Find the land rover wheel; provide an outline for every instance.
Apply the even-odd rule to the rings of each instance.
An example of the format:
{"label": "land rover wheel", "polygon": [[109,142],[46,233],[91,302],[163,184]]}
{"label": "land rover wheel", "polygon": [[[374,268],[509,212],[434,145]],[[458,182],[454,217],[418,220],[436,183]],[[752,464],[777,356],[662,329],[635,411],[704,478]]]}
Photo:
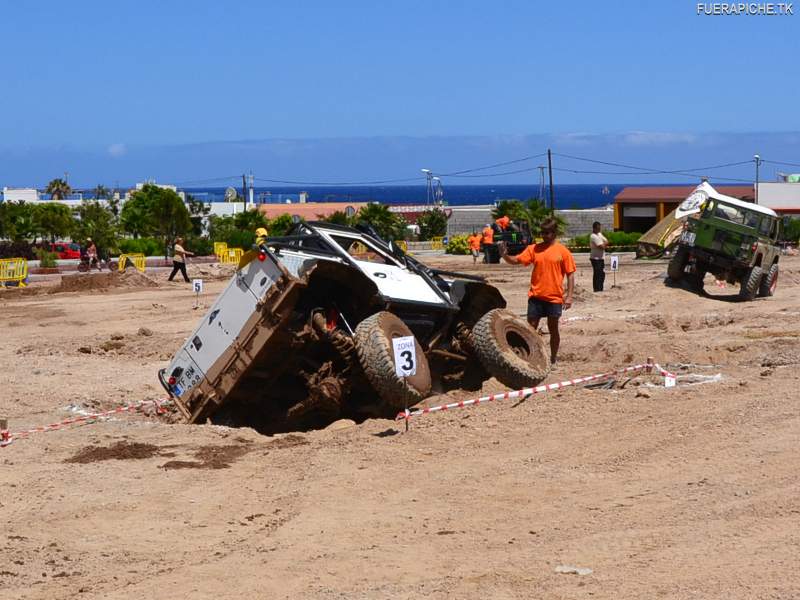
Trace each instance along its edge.
{"label": "land rover wheel", "polygon": [[668,276],[671,281],[676,282],[680,281],[683,277],[685,268],[688,261],[688,251],[683,246],[679,246],[669,263],[667,271]]}
{"label": "land rover wheel", "polygon": [[416,374],[405,378],[397,376],[396,371],[392,339],[414,335],[398,316],[385,311],[381,311],[363,320],[356,328],[354,339],[359,361],[370,383],[383,401],[391,408],[396,411],[415,405],[427,396],[431,389],[431,375],[429,365],[420,344],[415,340]]}
{"label": "land rover wheel", "polygon": [[776,263],[771,266],[769,270],[762,280],[758,294],[761,297],[772,297],[777,287],[779,270],[778,264]]}
{"label": "land rover wheel", "polygon": [[485,314],[474,326],[472,332],[472,344],[476,354],[486,370],[503,384],[514,389],[519,389],[536,385],[546,377],[550,369],[547,345],[539,334],[523,319],[504,309],[493,309]]}
{"label": "land rover wheel", "polygon": [[756,297],[760,285],[763,278],[763,269],[759,266],[753,266],[743,279],[741,283],[740,294],[740,298],[747,301],[752,300]]}

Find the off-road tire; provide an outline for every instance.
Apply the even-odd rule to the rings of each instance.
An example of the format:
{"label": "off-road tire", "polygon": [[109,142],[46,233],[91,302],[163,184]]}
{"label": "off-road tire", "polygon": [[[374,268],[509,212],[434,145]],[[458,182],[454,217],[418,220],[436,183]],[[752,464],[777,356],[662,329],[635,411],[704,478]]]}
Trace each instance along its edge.
{"label": "off-road tire", "polygon": [[688,261],[688,253],[686,249],[681,246],[676,251],[668,265],[667,272],[669,279],[673,282],[678,282],[684,277],[684,270]]}
{"label": "off-road tire", "polygon": [[703,270],[699,270],[691,274],[691,284],[694,289],[697,293],[702,294],[704,290],[704,280],[707,272]]}
{"label": "off-road tire", "polygon": [[740,293],[739,295],[742,300],[749,301],[754,299],[758,293],[759,287],[763,278],[763,269],[759,266],[753,266],[742,280],[741,283]]}
{"label": "off-road tire", "polygon": [[549,349],[540,335],[523,319],[504,309],[493,309],[485,314],[474,326],[472,332],[472,344],[476,354],[486,370],[503,384],[514,389],[520,389],[537,385],[547,376],[550,370]]}
{"label": "off-road tire", "polygon": [[415,375],[405,378],[396,376],[392,338],[412,336],[412,332],[398,316],[385,311],[381,311],[363,320],[356,328],[354,339],[358,358],[368,380],[379,396],[392,410],[399,411],[416,404],[429,395],[431,388],[431,374],[427,359],[418,341],[415,340],[417,367]]}
{"label": "off-road tire", "polygon": [[778,263],[774,263],[770,268],[766,275],[763,278],[759,287],[758,296],[761,297],[769,297],[773,296],[777,286],[779,270]]}

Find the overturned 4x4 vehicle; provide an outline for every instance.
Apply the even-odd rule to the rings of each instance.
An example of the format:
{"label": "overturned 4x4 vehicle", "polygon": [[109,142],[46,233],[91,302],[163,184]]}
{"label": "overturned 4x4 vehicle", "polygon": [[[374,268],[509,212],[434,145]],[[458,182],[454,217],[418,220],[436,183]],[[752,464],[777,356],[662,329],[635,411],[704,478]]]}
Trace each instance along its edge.
{"label": "overturned 4x4 vehicle", "polygon": [[685,279],[699,291],[703,290],[703,281],[706,273],[712,273],[717,279],[740,285],[740,299],[751,300],[758,296],[773,296],[778,281],[780,249],[778,242],[782,233],[782,221],[773,210],[718,193],[709,183],[703,182],[676,210],[676,218],[687,217],[677,247],[668,267],[668,278],[674,282]]}
{"label": "overturned 4x4 vehicle", "polygon": [[[512,389],[536,385],[547,376],[550,366],[544,341],[522,318],[510,313],[500,292],[480,278],[429,268],[390,243],[383,242],[369,227],[352,228],[317,222],[296,224],[286,237],[274,237],[244,255],[234,276],[165,370],[159,371],[159,379],[189,423],[206,422],[251,426],[264,433],[321,427],[339,418],[391,417],[433,393],[456,389],[477,390],[491,375]],[[396,375],[392,338],[414,335],[417,360],[416,374],[405,379]]]}

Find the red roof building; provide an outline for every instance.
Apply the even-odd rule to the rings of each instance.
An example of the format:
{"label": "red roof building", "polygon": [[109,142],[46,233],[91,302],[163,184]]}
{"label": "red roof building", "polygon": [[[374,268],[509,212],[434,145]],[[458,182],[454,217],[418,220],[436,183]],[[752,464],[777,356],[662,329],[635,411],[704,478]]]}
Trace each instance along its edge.
{"label": "red roof building", "polygon": [[[633,232],[645,232],[676,208],[695,189],[696,185],[686,186],[646,186],[626,187],[614,198],[614,229],[618,231]],[[715,186],[716,190],[723,194],[751,202],[755,200],[754,185],[737,185],[735,186]]]}

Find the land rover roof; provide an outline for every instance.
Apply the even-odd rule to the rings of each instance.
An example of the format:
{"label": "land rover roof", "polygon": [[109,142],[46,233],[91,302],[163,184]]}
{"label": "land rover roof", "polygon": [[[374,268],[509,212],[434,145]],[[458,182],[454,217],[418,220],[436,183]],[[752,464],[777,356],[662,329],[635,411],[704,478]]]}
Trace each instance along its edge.
{"label": "land rover roof", "polygon": [[723,194],[714,189],[710,184],[704,182],[691,193],[704,192],[710,199],[716,199],[740,208],[750,210],[777,218],[778,216],[772,209]]}

